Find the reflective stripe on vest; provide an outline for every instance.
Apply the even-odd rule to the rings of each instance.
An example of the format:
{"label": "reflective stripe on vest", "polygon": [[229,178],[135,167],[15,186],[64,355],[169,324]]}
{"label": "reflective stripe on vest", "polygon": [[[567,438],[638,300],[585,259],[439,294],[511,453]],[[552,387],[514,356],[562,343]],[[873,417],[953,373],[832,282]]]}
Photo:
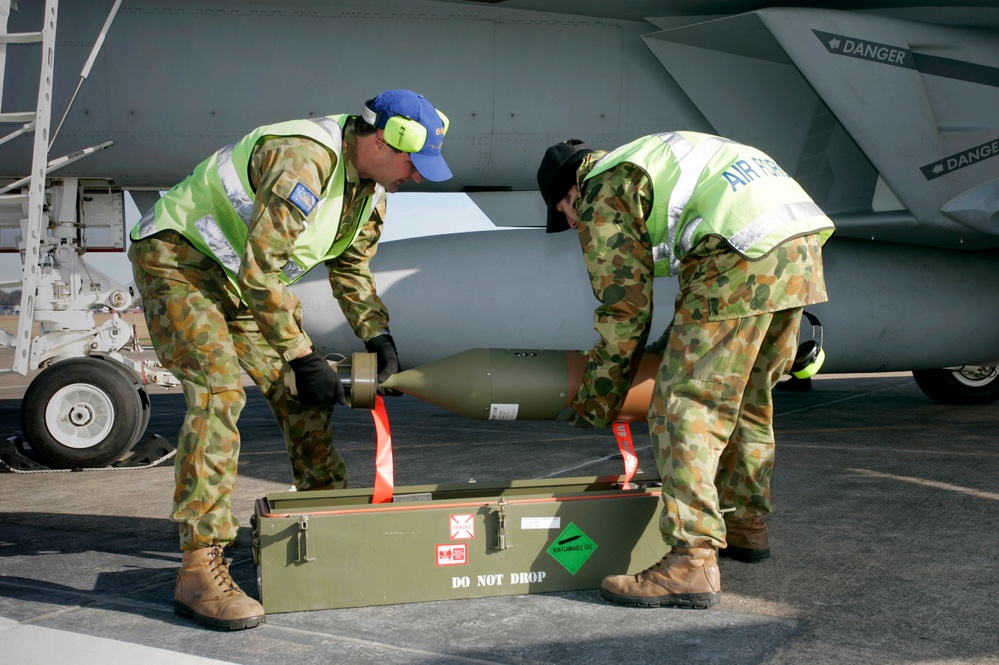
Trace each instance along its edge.
{"label": "reflective stripe on vest", "polygon": [[725,239],[735,251],[750,260],[757,259],[788,238],[820,232],[823,242],[835,231],[832,222],[793,179],[780,169],[773,160],[759,150],[728,139],[694,132],[668,132],[639,138],[603,156],[584,177],[584,181],[597,177],[622,164],[629,164],[642,170],[652,183],[652,202],[646,218],[656,277],[678,272],[681,260],[708,235],[717,235]]}
{"label": "reflective stripe on vest", "polygon": [[134,242],[164,230],[172,230],[181,234],[199,251],[215,259],[236,288],[240,289],[238,277],[253,215],[255,196],[249,179],[248,168],[257,141],[269,135],[283,137],[302,136],[324,146],[337,165],[324,186],[301,234],[296,238],[289,260],[280,268],[282,281],[292,283],[318,264],[337,257],[356,241],[375,207],[384,197],[384,188],[377,184],[370,196],[358,201],[359,209],[348,219],[342,219],[346,169],[342,162],[343,127],[352,117],[343,115],[290,121],[259,127],[233,144],[217,151],[195,167],[191,174],[168,192],[140,220],[129,235]]}
{"label": "reflective stripe on vest", "polygon": [[193,223],[219,263],[232,272],[238,273],[241,263],[239,256],[222,231],[220,226],[212,215],[206,215]]}
{"label": "reflective stripe on vest", "polygon": [[137,225],[139,238],[145,238],[155,233],[155,205],[145,213],[141,217]]}
{"label": "reflective stripe on vest", "polygon": [[769,210],[755,219],[727,240],[740,254],[745,254],[749,248],[766,235],[789,222],[813,216],[825,214],[815,202],[796,202],[782,205]]}
{"label": "reflective stripe on vest", "polygon": [[[249,226],[251,220],[254,203],[244,189],[232,159],[232,153],[235,143],[226,146],[219,150],[216,155],[217,170],[225,192],[232,206],[242,220]],[[342,131],[338,124],[327,117],[309,119],[322,128],[330,135],[330,146],[334,148],[338,161],[341,157]]]}
{"label": "reflective stripe on vest", "polygon": [[[709,138],[695,148],[684,138],[676,133],[671,132],[655,135],[669,145],[681,171],[681,175],[671,193],[668,205],[667,232],[665,240],[652,248],[653,262],[668,261],[672,272],[676,272],[679,266],[679,260],[673,243],[679,221],[698,183],[703,169],[724,145],[730,141],[715,137]],[[698,217],[691,220],[684,229],[680,242],[680,249],[684,252],[689,251],[694,232],[703,219]]]}
{"label": "reflective stripe on vest", "polygon": [[232,153],[235,143],[222,147],[216,154],[217,171],[225,193],[235,211],[245,224],[250,225],[254,203],[244,190],[232,160]]}
{"label": "reflective stripe on vest", "polygon": [[[217,170],[224,190],[234,210],[247,226],[251,223],[254,203],[244,189],[232,159],[234,143],[224,147],[217,152],[216,159]],[[227,239],[213,216],[209,215],[194,223],[220,263],[232,272],[238,274],[241,264],[240,257]],[[330,134],[330,145],[338,147],[334,150],[339,161],[341,157],[342,133],[340,126],[327,117],[309,119]],[[306,271],[290,258],[282,268],[282,272],[293,282]]]}

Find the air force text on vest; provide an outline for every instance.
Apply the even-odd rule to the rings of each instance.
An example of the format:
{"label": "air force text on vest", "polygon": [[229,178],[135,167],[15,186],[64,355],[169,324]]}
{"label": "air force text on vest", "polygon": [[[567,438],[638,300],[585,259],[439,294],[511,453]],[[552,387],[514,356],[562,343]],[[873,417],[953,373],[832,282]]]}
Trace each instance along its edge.
{"label": "air force text on vest", "polygon": [[768,177],[787,178],[791,177],[772,160],[755,157],[748,160],[742,159],[736,161],[721,174],[728,182],[733,192],[741,186],[747,185],[755,180]]}

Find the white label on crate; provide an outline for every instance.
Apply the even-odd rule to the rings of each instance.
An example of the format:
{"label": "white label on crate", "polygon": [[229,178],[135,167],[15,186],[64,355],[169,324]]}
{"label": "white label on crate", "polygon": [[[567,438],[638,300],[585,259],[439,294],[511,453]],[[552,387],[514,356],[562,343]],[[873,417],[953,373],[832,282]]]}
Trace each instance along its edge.
{"label": "white label on crate", "polygon": [[467,565],[467,544],[440,544],[436,546],[437,566]]}
{"label": "white label on crate", "polygon": [[560,517],[557,516],[553,517],[521,517],[521,529],[556,529],[560,528]]}
{"label": "white label on crate", "polygon": [[519,404],[491,404],[490,407],[489,420],[516,420],[517,418],[519,408]]}
{"label": "white label on crate", "polygon": [[450,536],[451,540],[468,539],[474,539],[474,528],[475,526],[473,514],[462,514],[460,515],[450,515]]}

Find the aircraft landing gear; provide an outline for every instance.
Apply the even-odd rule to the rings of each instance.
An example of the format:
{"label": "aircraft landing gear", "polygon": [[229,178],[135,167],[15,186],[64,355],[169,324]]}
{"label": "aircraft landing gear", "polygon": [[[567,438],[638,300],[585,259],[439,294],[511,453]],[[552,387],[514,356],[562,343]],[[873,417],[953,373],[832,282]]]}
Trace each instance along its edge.
{"label": "aircraft landing gear", "polygon": [[136,444],[145,431],[150,418],[150,401],[137,376],[128,369],[113,361],[92,357],[70,359],[57,362],[43,370],[29,385],[22,400],[21,411],[22,430],[33,451],[56,468],[94,468],[110,465]]}
{"label": "aircraft landing gear", "polygon": [[954,369],[942,369],[914,370],[912,373],[917,384],[928,397],[942,404],[990,404],[999,400],[999,366],[977,366],[967,365]]}

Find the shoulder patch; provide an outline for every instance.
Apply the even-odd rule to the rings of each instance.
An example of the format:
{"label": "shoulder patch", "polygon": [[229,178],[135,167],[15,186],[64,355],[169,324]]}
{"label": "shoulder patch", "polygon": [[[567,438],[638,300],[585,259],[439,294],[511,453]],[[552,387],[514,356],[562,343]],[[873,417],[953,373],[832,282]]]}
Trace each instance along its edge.
{"label": "shoulder patch", "polygon": [[315,207],[318,201],[318,197],[309,190],[310,189],[301,183],[297,183],[291,193],[289,200],[304,213],[307,217]]}

